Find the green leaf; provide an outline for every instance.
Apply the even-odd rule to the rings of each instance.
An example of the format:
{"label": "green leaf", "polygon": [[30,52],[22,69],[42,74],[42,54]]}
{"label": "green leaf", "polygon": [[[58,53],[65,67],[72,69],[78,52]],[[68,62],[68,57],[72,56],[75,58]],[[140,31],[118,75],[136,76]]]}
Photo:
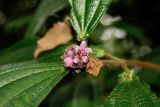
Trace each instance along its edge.
{"label": "green leaf", "polygon": [[54,14],[62,9],[68,4],[67,0],[42,0],[40,5],[37,10],[34,17],[33,18],[30,25],[27,30],[25,36],[26,38],[30,38],[34,36],[35,36],[35,35],[39,30],[42,26],[45,21],[50,15]]}
{"label": "green leaf", "polygon": [[[95,103],[86,98],[81,98],[74,100],[74,99],[68,103],[65,107],[97,107],[97,105],[95,105]],[[78,103],[77,104],[77,102],[78,102]]]}
{"label": "green leaf", "polygon": [[18,62],[25,61],[33,60],[34,59],[33,57],[33,53],[35,49],[36,45],[36,43],[37,39],[31,38],[33,39],[28,39],[20,41],[14,45],[8,48],[1,51],[0,52],[0,64],[5,64]]}
{"label": "green leaf", "polygon": [[105,56],[105,50],[101,47],[103,46],[97,45],[91,45],[90,47],[92,48],[93,52],[92,54],[97,58],[101,58]]}
{"label": "green leaf", "polygon": [[99,21],[101,17],[107,9],[108,8],[110,3],[111,3],[111,0],[69,0],[70,3],[72,8],[71,12],[72,24],[74,28],[78,34],[78,38],[81,39],[83,39],[90,35]]}
{"label": "green leaf", "polygon": [[32,19],[33,15],[29,15],[31,16],[27,16],[19,17],[10,21],[9,21],[5,24],[4,29],[5,33],[13,33],[15,29],[18,30],[16,29],[20,29],[26,26],[26,24],[27,26],[31,19]]}
{"label": "green leaf", "polygon": [[70,43],[67,44],[58,46],[58,47],[52,50],[48,51],[45,52],[41,54],[40,58],[37,60],[40,62],[53,62],[62,61],[62,57],[61,59],[62,55],[63,57],[64,51],[69,45],[70,47]]}
{"label": "green leaf", "polygon": [[1,51],[0,52],[1,55],[4,54],[8,53],[17,49],[25,47],[30,46],[36,45],[37,38],[34,38],[30,39],[22,40],[16,43],[10,47],[5,49]]}
{"label": "green leaf", "polygon": [[35,63],[33,64],[24,64],[12,65],[8,67],[4,67],[2,66],[0,70],[0,107],[35,107],[39,105],[40,103],[46,96],[51,90],[67,73],[64,69],[63,64],[57,63],[41,63],[37,64]]}
{"label": "green leaf", "polygon": [[[99,104],[100,98],[100,94],[101,94],[99,85],[95,79],[96,78],[90,78],[90,76],[85,74],[86,73],[81,73],[76,76],[76,80],[69,80],[65,81],[65,83],[61,84],[64,86],[56,89],[51,95],[53,97],[49,98],[50,100],[50,106],[48,107],[66,107],[67,104],[67,107],[97,107]],[[63,100],[63,104],[62,102]]]}
{"label": "green leaf", "polygon": [[[31,39],[29,39],[23,40],[17,43],[9,48],[5,49],[1,51],[0,52],[0,64],[6,64],[18,62],[30,61],[34,61],[34,59],[33,54],[36,47],[36,43],[37,39],[33,38]],[[62,61],[61,55],[62,57],[65,48],[69,45],[71,44],[69,43],[64,45],[59,46],[56,48],[52,50],[45,52],[42,53],[38,59],[38,62],[53,62]]]}
{"label": "green leaf", "polygon": [[132,79],[128,80],[123,77],[121,74],[120,80],[118,84],[113,91],[106,100],[104,104],[100,107],[160,107],[160,101],[150,90],[149,86],[145,83],[140,81],[140,79],[135,75],[133,75]]}

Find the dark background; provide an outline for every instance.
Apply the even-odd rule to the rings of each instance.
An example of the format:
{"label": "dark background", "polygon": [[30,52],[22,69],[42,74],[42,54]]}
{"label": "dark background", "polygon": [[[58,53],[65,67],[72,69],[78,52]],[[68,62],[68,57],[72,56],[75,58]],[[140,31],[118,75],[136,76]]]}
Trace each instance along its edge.
{"label": "dark background", "polygon": [[[115,15],[116,16],[117,15],[122,16],[123,20],[137,25],[143,29],[145,33],[145,36],[149,38],[152,42],[152,45],[156,47],[159,46],[159,40],[160,31],[159,33],[160,15],[160,1],[158,0],[150,0],[152,1],[146,0],[116,0],[114,1],[113,2],[111,7],[110,5],[109,13],[114,16]],[[4,30],[4,26],[11,20],[13,20],[21,16],[25,16],[33,13],[37,7],[40,2],[40,0],[0,0],[0,11],[2,15],[3,13],[3,18],[1,15],[0,32],[0,49],[7,47],[11,45],[16,41],[22,38],[25,31],[27,25],[24,27],[20,29],[16,29],[12,31],[8,32],[5,32]]]}

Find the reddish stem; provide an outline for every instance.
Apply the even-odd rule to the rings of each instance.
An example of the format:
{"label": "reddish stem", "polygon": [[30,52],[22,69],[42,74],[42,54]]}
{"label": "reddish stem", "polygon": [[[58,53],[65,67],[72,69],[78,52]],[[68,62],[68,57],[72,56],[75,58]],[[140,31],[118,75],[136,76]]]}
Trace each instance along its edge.
{"label": "reddish stem", "polygon": [[123,59],[122,61],[110,60],[102,60],[104,64],[104,65],[108,66],[112,66],[119,67],[124,65],[125,63],[127,66],[136,67],[142,67],[150,69],[155,71],[160,72],[160,65],[158,64],[153,63],[145,61],[133,60],[129,60]]}

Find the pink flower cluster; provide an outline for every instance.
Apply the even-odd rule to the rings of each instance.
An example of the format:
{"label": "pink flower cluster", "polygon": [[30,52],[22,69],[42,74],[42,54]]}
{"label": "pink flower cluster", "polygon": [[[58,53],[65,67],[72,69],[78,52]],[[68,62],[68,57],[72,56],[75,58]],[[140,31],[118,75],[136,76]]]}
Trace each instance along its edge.
{"label": "pink flower cluster", "polygon": [[78,70],[76,69],[81,69],[85,67],[86,67],[87,64],[89,59],[88,57],[89,55],[92,51],[92,49],[87,47],[87,43],[86,41],[82,41],[80,45],[81,46],[75,45],[73,45],[65,50],[64,55],[64,66],[68,68],[72,68]]}

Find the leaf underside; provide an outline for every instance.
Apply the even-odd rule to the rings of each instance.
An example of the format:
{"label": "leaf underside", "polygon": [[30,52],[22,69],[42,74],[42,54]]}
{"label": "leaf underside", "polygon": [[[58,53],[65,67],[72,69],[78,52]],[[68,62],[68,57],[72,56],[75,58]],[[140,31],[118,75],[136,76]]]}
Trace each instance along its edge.
{"label": "leaf underside", "polygon": [[72,8],[71,13],[71,21],[74,28],[78,34],[84,33],[90,35],[99,21],[101,17],[105,12],[108,8],[111,2],[111,0],[69,0],[70,4]]}
{"label": "leaf underside", "polygon": [[138,77],[135,76],[133,79],[134,80],[128,81],[124,81],[118,84],[113,91],[106,100],[104,104],[100,106],[103,107],[160,107],[160,100],[150,91],[149,86],[145,83],[140,81]]}

